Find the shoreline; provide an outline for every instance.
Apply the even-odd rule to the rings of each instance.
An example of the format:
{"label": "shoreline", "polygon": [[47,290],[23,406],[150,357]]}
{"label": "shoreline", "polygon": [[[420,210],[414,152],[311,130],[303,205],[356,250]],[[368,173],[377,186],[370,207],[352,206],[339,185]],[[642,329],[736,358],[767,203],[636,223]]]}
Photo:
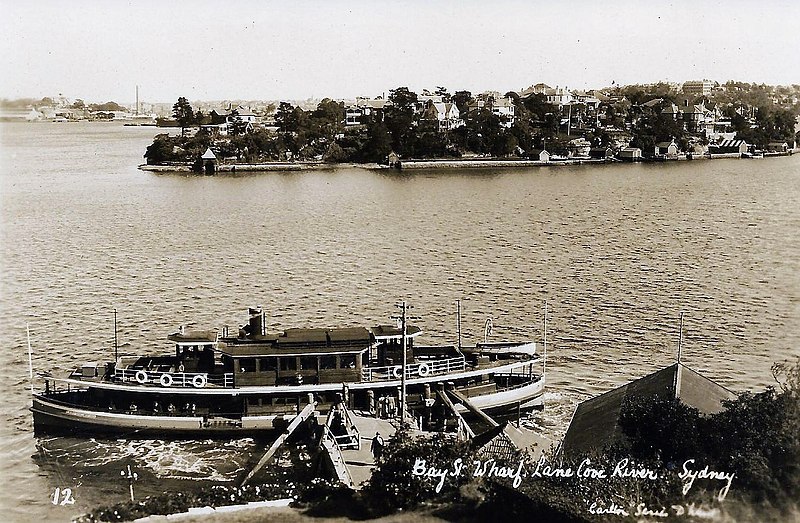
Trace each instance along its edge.
{"label": "shoreline", "polygon": [[[667,163],[675,161],[688,161],[730,159],[753,160],[762,158],[746,158],[737,153],[722,153],[724,154],[680,155],[674,158],[662,158],[627,161],[614,158],[602,159],[593,159],[585,158],[548,161],[539,161],[520,158],[508,159],[489,158],[481,159],[410,159],[401,162],[401,167],[397,168],[375,163],[326,163],[317,161],[311,162],[272,162],[256,164],[222,164],[217,166],[216,172],[234,174],[240,172],[268,172],[320,170],[333,170],[344,167],[372,170],[411,170],[434,169],[467,168],[552,167],[581,165],[647,163]],[[142,164],[137,167],[143,171],[159,173],[179,172],[196,173],[190,165],[154,165]],[[791,156],[800,148],[786,152],[764,153],[763,158]]]}

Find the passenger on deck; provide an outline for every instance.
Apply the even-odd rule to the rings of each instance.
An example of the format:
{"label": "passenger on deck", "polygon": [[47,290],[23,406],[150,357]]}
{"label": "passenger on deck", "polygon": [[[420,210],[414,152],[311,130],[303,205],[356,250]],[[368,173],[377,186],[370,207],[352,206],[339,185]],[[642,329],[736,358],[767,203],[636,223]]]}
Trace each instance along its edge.
{"label": "passenger on deck", "polygon": [[387,404],[385,396],[381,395],[378,400],[377,407],[377,416],[382,419],[385,419],[387,416]]}
{"label": "passenger on deck", "polygon": [[347,430],[343,418],[342,413],[337,410],[333,412],[331,424],[331,430],[335,436],[341,436],[346,434]]}
{"label": "passenger on deck", "polygon": [[380,434],[381,433],[376,433],[376,434],[372,441],[371,447],[371,451],[375,460],[379,460],[382,454],[384,445],[384,441]]}

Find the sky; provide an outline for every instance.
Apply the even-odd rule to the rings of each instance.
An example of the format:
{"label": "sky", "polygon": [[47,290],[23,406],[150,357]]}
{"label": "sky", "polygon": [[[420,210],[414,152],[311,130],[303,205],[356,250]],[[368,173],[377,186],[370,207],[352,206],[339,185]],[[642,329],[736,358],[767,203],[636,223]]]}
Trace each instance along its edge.
{"label": "sky", "polygon": [[442,86],[454,90],[516,92],[538,82],[573,89],[601,88],[609,85],[704,79],[722,82],[733,80],[771,84],[800,84],[800,1],[754,0],[649,2],[645,1],[392,1],[211,1],[173,2],[151,1],[0,1],[0,98],[61,96],[93,102],[133,103],[137,84],[144,102],[174,102],[180,95],[192,100],[297,100],[328,97],[340,99],[387,94],[391,89],[404,85],[417,92]]}

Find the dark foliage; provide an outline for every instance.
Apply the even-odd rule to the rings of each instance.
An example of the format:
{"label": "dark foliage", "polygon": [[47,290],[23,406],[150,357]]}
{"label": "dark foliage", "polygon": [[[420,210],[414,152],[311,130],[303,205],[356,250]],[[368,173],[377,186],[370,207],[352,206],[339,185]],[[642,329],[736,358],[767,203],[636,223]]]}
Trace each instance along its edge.
{"label": "dark foliage", "polygon": [[362,491],[372,511],[377,514],[387,514],[400,509],[410,509],[418,506],[422,503],[436,499],[451,500],[459,497],[459,488],[471,479],[464,474],[454,478],[448,477],[439,493],[435,492],[436,480],[411,474],[417,458],[425,459],[428,467],[432,466],[441,469],[452,468],[454,460],[460,458],[470,464],[472,454],[466,444],[457,442],[447,435],[437,435],[431,438],[412,438],[406,433],[398,432],[386,447],[370,480]]}

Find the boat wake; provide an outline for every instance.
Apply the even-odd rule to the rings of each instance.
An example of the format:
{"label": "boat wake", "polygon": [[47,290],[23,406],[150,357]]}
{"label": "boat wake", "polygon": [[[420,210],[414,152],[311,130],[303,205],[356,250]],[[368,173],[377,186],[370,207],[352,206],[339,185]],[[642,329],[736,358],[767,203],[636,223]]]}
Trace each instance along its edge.
{"label": "boat wake", "polygon": [[40,440],[37,446],[39,462],[43,466],[69,470],[70,476],[80,476],[85,473],[98,474],[117,468],[121,470],[130,464],[134,468],[144,471],[159,479],[166,479],[223,482],[233,481],[244,469],[244,465],[257,446],[254,440],[247,438],[228,441],[195,441],[131,440],[102,440],[98,439],[82,440],[67,438],[49,438]]}

